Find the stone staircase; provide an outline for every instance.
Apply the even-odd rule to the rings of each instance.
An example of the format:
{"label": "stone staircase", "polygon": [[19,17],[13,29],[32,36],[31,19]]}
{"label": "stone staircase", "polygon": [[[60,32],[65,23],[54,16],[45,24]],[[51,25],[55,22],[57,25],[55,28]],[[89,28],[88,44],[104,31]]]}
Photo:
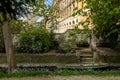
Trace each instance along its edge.
{"label": "stone staircase", "polygon": [[80,56],[80,62],[83,64],[92,64],[93,62],[93,56],[91,52],[83,52],[85,53],[81,53]]}
{"label": "stone staircase", "polygon": [[79,53],[79,60],[81,64],[93,64],[94,63],[93,60],[93,55],[91,51],[91,49],[82,49],[84,50],[80,50]]}

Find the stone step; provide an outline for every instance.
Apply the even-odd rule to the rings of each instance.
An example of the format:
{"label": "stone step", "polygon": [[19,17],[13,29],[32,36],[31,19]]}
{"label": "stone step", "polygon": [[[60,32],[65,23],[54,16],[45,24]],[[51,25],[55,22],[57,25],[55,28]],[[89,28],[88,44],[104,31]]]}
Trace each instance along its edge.
{"label": "stone step", "polygon": [[91,50],[90,52],[78,52],[81,54],[92,54]]}
{"label": "stone step", "polygon": [[81,58],[82,61],[93,61],[93,58],[89,57],[85,58]]}
{"label": "stone step", "polygon": [[80,50],[78,50],[78,55],[77,53],[78,57],[78,61],[79,60],[81,64],[93,64],[93,55],[90,48],[80,48]]}
{"label": "stone step", "polygon": [[84,52],[78,52],[81,54],[92,54],[92,52],[91,51],[88,51]]}
{"label": "stone step", "polygon": [[91,53],[85,52],[87,53],[82,53],[80,54],[80,58],[79,58],[81,63],[84,64],[93,64],[93,54]]}
{"label": "stone step", "polygon": [[82,65],[83,64],[93,64],[95,62],[91,61],[80,61]]}
{"label": "stone step", "polygon": [[80,54],[80,57],[93,57],[93,55],[91,54]]}
{"label": "stone step", "polygon": [[83,61],[85,62],[81,62],[81,64],[94,64],[94,62],[92,61],[87,62],[89,61]]}

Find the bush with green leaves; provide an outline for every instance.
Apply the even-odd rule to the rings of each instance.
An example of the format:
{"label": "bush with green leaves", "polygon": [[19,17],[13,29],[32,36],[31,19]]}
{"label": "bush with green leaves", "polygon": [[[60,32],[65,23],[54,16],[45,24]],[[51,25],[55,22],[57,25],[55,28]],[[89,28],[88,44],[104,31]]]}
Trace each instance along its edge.
{"label": "bush with green leaves", "polygon": [[76,46],[81,47],[89,47],[90,45],[86,40],[82,40],[76,44],[78,45]]}
{"label": "bush with green leaves", "polygon": [[[74,14],[72,15],[76,16],[77,15],[86,16],[84,17],[89,16],[84,21],[79,23],[79,25],[83,26],[84,28],[89,29],[90,27],[94,29],[91,30],[93,30],[93,34],[95,35],[98,40],[99,40],[101,41],[99,42],[104,44],[101,46],[105,47],[108,46],[106,47],[114,48],[116,47],[118,43],[117,41],[119,37],[118,35],[120,31],[120,0],[85,0],[84,3],[88,5],[83,6],[85,7],[84,8],[78,9],[76,9]],[[77,0],[80,1],[84,1],[82,0]]]}
{"label": "bush with green leaves", "polygon": [[61,45],[63,46],[60,46],[59,51],[61,53],[76,53],[76,46],[72,45],[68,44],[70,43],[65,42]]}
{"label": "bush with green leaves", "polygon": [[68,38],[64,40],[60,43],[59,48],[60,52],[63,53],[61,52],[66,53],[76,53],[76,41],[74,37],[66,37]]}
{"label": "bush with green leaves", "polygon": [[29,53],[40,53],[49,51],[53,46],[53,38],[52,34],[47,31],[47,30],[41,28],[37,29],[39,28],[35,29],[37,28],[30,30],[24,33],[20,34],[19,39],[19,43],[20,43],[18,48],[16,49],[20,52]]}

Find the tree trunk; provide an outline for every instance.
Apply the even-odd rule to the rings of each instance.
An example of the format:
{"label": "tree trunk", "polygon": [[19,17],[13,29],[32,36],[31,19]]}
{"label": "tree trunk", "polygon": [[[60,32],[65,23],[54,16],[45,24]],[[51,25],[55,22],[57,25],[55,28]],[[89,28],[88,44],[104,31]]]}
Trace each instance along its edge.
{"label": "tree trunk", "polygon": [[15,60],[14,51],[13,46],[12,37],[9,24],[11,22],[6,21],[5,23],[4,21],[4,24],[2,28],[3,30],[3,34],[4,38],[5,48],[7,56],[8,68],[8,73],[13,72],[16,68],[17,66]]}
{"label": "tree trunk", "polygon": [[48,20],[44,19],[44,26],[46,30],[47,28],[47,21]]}

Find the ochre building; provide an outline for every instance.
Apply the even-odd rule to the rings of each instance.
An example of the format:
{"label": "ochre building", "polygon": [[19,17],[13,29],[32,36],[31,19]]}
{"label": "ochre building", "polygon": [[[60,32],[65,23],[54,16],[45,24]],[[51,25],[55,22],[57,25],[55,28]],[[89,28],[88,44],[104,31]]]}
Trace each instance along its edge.
{"label": "ochre building", "polygon": [[[84,7],[85,4],[84,1],[79,2],[76,0],[53,0],[53,6],[59,7],[59,13],[56,14],[60,16],[59,17],[57,20],[58,22],[56,30],[53,31],[56,33],[65,33],[68,29],[72,29],[80,22],[85,20],[86,18],[80,15],[73,16],[74,13],[76,8],[80,9]],[[79,28],[82,29],[83,29],[83,27],[79,25]]]}

